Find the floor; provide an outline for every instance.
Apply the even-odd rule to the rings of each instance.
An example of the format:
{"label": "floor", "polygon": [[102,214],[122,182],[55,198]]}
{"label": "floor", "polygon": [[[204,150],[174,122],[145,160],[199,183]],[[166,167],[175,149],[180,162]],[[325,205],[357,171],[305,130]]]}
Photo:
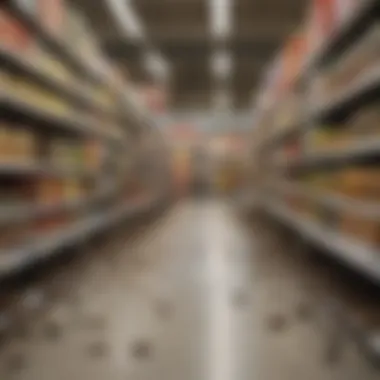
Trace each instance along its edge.
{"label": "floor", "polygon": [[55,380],[77,379],[172,380],[252,380],[329,380],[379,379],[380,373],[366,361],[350,342],[338,345],[337,329],[329,317],[329,310],[334,310],[334,300],[346,291],[339,288],[334,271],[300,253],[306,247],[286,234],[274,232],[268,224],[255,221],[243,224],[230,205],[222,201],[205,199],[179,202],[156,221],[127,235],[121,233],[111,241],[101,241],[82,249],[87,252],[79,258],[56,269],[52,269],[40,279],[33,280],[27,287],[19,286],[1,299],[0,335],[3,339],[0,357],[0,379]]}

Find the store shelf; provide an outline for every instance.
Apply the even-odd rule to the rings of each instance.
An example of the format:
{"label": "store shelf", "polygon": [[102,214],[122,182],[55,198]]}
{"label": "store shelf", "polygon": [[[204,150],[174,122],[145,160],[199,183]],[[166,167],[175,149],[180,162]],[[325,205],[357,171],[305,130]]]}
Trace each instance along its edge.
{"label": "store shelf", "polygon": [[0,162],[0,176],[31,176],[41,174],[43,173],[44,169],[39,163],[35,163],[31,162],[31,163],[14,162],[10,163],[6,162]]}
{"label": "store shelf", "polygon": [[77,212],[97,205],[98,203],[116,196],[117,191],[112,185],[107,187],[95,192],[95,193],[84,198],[80,198],[73,200],[64,201],[59,203],[42,205],[38,205],[29,203],[25,203],[16,205],[8,205],[0,206],[0,225],[7,225],[30,221],[39,218],[44,218],[56,215],[60,213],[69,212]]}
{"label": "store shelf", "polygon": [[105,129],[97,126],[95,122],[90,126],[90,121],[84,119],[80,121],[78,117],[75,119],[70,116],[58,115],[45,108],[32,104],[11,94],[3,92],[0,92],[0,109],[11,114],[15,118],[20,117],[24,119],[33,120],[35,125],[49,129],[56,128],[62,132],[70,133],[80,136],[87,136],[112,140],[116,142],[122,143],[122,139],[120,134],[110,129]]}
{"label": "store shelf", "polygon": [[0,46],[0,65],[3,69],[7,69],[10,71],[17,72],[30,79],[30,81],[34,82],[52,92],[66,99],[76,106],[81,105],[88,108],[95,108],[96,104],[82,93],[80,89],[67,85],[64,81],[54,77],[42,70],[38,69],[36,65],[24,58]]}
{"label": "store shelf", "polygon": [[115,112],[109,109],[104,105],[92,98],[90,93],[86,94],[82,89],[76,88],[74,84],[69,85],[61,79],[56,78],[40,69],[34,64],[23,57],[10,51],[3,47],[0,47],[0,65],[4,68],[8,67],[8,70],[12,71],[16,71],[41,86],[63,98],[64,98],[74,106],[78,107],[79,106],[99,113],[99,112],[108,117],[112,117],[116,118]]}
{"label": "store shelf", "polygon": [[13,162],[0,162],[0,176],[36,176],[34,175],[43,176],[65,178],[95,178],[98,173],[90,170],[80,169],[76,170],[72,169],[61,168],[57,166],[49,165],[45,165],[39,162],[19,162],[15,161]]}
{"label": "store shelf", "polygon": [[160,198],[155,198],[135,203],[130,201],[125,204],[125,205],[105,213],[98,213],[81,221],[72,224],[63,230],[49,234],[44,233],[42,237],[37,236],[28,244],[19,248],[8,250],[0,250],[0,277],[2,277],[22,271],[54,255],[63,249],[79,244],[95,234],[112,227],[116,224],[121,222],[125,219],[135,217],[150,210],[155,206],[160,204]]}
{"label": "store shelf", "polygon": [[337,96],[330,99],[315,112],[313,119],[327,122],[329,121],[340,120],[351,114],[363,106],[375,100],[380,99],[380,70],[379,65],[375,65],[370,69],[368,69],[348,86]]}
{"label": "store shelf", "polygon": [[333,148],[330,150],[326,150],[315,153],[304,155],[286,160],[282,160],[277,166],[283,169],[304,168],[317,168],[340,164],[348,164],[372,157],[376,157],[380,156],[380,138],[375,137],[371,140],[368,138],[356,143],[354,142],[350,145],[340,148]]}
{"label": "store shelf", "polygon": [[25,11],[15,0],[4,0],[2,5],[6,7],[14,17],[18,19],[25,27],[37,35],[42,42],[54,53],[58,56],[79,75],[97,85],[104,84],[103,78],[98,74],[85,62],[79,57],[75,55],[73,51],[62,41],[58,39],[58,37],[54,36],[43,27],[34,16]]}
{"label": "store shelf", "polygon": [[328,207],[338,210],[344,210],[367,219],[380,220],[380,204],[375,202],[367,201],[363,201],[347,197],[342,195],[329,194],[327,195],[315,195],[315,198]]}
{"label": "store shelf", "polygon": [[24,222],[38,218],[46,217],[52,215],[62,212],[72,210],[79,210],[84,206],[85,202],[82,200],[75,200],[77,201],[65,202],[59,204],[51,205],[42,205],[36,206],[29,204],[12,205],[0,206],[0,225],[9,225]]}
{"label": "store shelf", "polygon": [[284,128],[279,131],[276,131],[273,133],[263,141],[262,145],[263,149],[270,149],[275,147],[279,145],[284,142],[285,142],[294,137],[302,131],[302,126],[305,124],[301,123],[296,124],[296,122],[294,125],[288,128]]}
{"label": "store shelf", "polygon": [[0,94],[0,107],[5,111],[11,112],[14,115],[24,116],[40,123],[40,125],[46,125],[50,128],[56,128],[60,129],[64,132],[69,132],[81,135],[88,135],[90,131],[88,127],[85,125],[72,119],[71,117],[67,116],[58,115],[45,108],[32,104],[11,94],[5,94],[4,92]]}
{"label": "store shelf", "polygon": [[311,58],[299,78],[300,81],[309,76],[311,72],[329,63],[357,42],[368,27],[370,25],[374,22],[379,15],[379,4],[378,0],[361,0],[357,10],[352,15],[326,42]]}
{"label": "store shelf", "polygon": [[264,204],[265,209],[274,217],[300,233],[303,237],[317,245],[327,250],[330,255],[344,264],[349,266],[364,275],[376,284],[380,284],[380,252],[375,248],[353,240],[348,237],[326,228],[304,217],[299,215],[277,201],[266,201]]}
{"label": "store shelf", "polygon": [[328,193],[325,191],[315,191],[312,187],[289,181],[284,181],[282,182],[278,182],[268,188],[271,190],[280,191],[281,194],[297,195],[302,198],[311,200],[316,203],[321,204],[329,208],[334,209],[337,211],[343,211],[352,213],[352,214],[360,216],[366,219],[380,220],[380,203],[356,199],[340,194]]}

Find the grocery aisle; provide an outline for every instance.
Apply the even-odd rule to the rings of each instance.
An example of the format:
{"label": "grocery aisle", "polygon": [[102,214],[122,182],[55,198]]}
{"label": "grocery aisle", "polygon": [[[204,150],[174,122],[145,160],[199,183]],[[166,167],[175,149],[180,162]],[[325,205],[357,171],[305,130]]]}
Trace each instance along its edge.
{"label": "grocery aisle", "polygon": [[78,379],[199,380],[258,379],[262,380],[305,379],[375,379],[379,375],[355,351],[348,349],[341,362],[331,365],[325,360],[326,333],[322,334],[314,307],[319,304],[314,300],[312,288],[304,286],[305,279],[321,292],[324,279],[302,255],[289,257],[288,246],[275,239],[270,230],[260,223],[244,227],[231,207],[219,200],[182,201],[157,220],[129,236],[122,234],[111,242],[103,242],[89,249],[84,256],[45,276],[43,281],[37,280],[26,290],[19,290],[10,307],[3,308],[0,321],[2,329],[13,315],[12,321],[23,321],[14,329],[10,342],[2,345],[0,379]]}

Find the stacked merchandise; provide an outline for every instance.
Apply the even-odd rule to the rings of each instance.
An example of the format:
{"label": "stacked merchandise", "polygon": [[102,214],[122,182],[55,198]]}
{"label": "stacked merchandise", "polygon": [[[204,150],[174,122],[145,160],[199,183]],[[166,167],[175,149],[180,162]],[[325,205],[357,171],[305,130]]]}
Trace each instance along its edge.
{"label": "stacked merchandise", "polygon": [[[289,74],[289,68],[277,71],[275,79],[272,71],[272,81],[267,81],[264,93],[266,97],[258,102],[258,130],[259,142],[255,144],[256,160],[266,174],[261,176],[260,184],[265,192],[264,205],[271,214],[287,223],[318,244],[330,250],[334,255],[380,283],[380,269],[377,263],[380,246],[380,130],[378,124],[380,120],[379,102],[380,98],[380,4],[375,0],[368,0],[363,2],[330,0],[323,2],[316,0],[313,4],[305,41],[303,52],[292,58],[299,74]],[[284,132],[283,125],[288,123],[294,128]],[[283,117],[284,109],[288,109],[292,117]],[[315,20],[322,20],[323,28]],[[288,60],[282,55],[280,62]],[[290,50],[285,48],[284,55]]]}
{"label": "stacked merchandise", "polygon": [[0,125],[0,225],[0,275],[10,270],[19,269],[23,263],[29,263],[93,234],[113,218],[115,211],[120,211],[120,202],[125,202],[124,194],[128,193],[127,170],[124,163],[130,161],[128,126],[121,125],[120,110],[117,106],[124,84],[110,64],[104,60],[82,15],[63,0],[40,0],[18,1],[6,0],[0,7],[0,80],[2,91],[0,105],[2,109]]}

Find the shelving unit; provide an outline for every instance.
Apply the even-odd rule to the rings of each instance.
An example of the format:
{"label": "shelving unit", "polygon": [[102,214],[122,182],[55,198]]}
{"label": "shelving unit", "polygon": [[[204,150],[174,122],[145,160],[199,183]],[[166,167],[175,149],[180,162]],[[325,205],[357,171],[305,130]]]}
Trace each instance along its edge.
{"label": "shelving unit", "polygon": [[[334,257],[380,285],[380,185],[380,131],[377,126],[380,121],[379,103],[380,99],[380,58],[378,51],[380,40],[380,3],[374,0],[357,3],[352,2],[352,10],[339,25],[333,25],[330,32],[317,47],[309,46],[302,52],[298,50],[293,57],[280,57],[280,61],[293,59],[294,68],[284,71],[277,77],[265,81],[262,89],[263,97],[259,98],[256,107],[256,127],[253,133],[252,151],[253,155],[252,168],[255,187],[260,190],[263,208],[274,218],[294,229],[312,243],[323,248]],[[297,107],[288,107],[289,99],[297,99]],[[316,32],[303,28],[305,35]],[[320,9],[312,9],[311,14],[324,11]],[[283,116],[284,109],[293,114]],[[283,121],[291,118],[292,123]]]}
{"label": "shelving unit", "polygon": [[266,209],[272,216],[288,225],[297,231],[306,239],[326,250],[331,256],[354,269],[359,271],[364,275],[368,277],[377,284],[380,285],[380,261],[378,249],[353,240],[348,236],[342,235],[320,225],[302,216],[283,205],[279,203],[267,202],[264,203]]}
{"label": "shelving unit", "polygon": [[115,209],[110,210],[106,213],[98,213],[58,231],[48,235],[44,234],[43,238],[36,236],[34,241],[10,250],[0,251],[0,278],[18,273],[56,254],[63,249],[72,247],[86,241],[91,237],[124,221],[151,211],[160,206],[161,199],[158,197],[150,199],[146,199],[140,202],[127,202],[123,205],[119,206]]}
{"label": "shelving unit", "polygon": [[[50,31],[40,14],[28,12],[18,0],[5,0],[0,6],[2,28],[0,32],[0,81],[2,88],[0,95],[1,124],[0,129],[0,223],[2,227],[0,235],[0,278],[23,270],[67,248],[75,245],[121,222],[159,206],[166,196],[160,186],[147,188],[140,184],[131,190],[131,174],[136,184],[141,182],[140,173],[135,173],[131,170],[149,150],[144,147],[145,131],[155,127],[144,112],[136,109],[123,94],[129,83],[121,80],[116,71],[92,42],[91,38],[86,36],[86,21],[77,9],[66,10],[68,20],[81,30],[81,41],[76,43],[89,44],[83,48],[91,51],[90,59],[101,59],[103,71],[96,70],[91,62],[84,59],[71,49],[59,33]],[[140,156],[133,153],[139,151]]]}
{"label": "shelving unit", "polygon": [[95,85],[104,84],[105,80],[101,75],[97,73],[85,62],[73,53],[71,49],[61,40],[57,36],[53,36],[36,18],[23,8],[17,0],[5,0],[2,5],[29,30],[36,35],[47,48],[58,58],[63,60],[67,66],[88,81]]}
{"label": "shelving unit", "polygon": [[327,100],[325,104],[315,111],[313,118],[316,120],[325,121],[333,120],[337,118],[341,115],[345,116],[353,113],[357,110],[369,103],[378,99],[380,95],[380,67],[374,65],[356,79],[347,88],[343,89],[339,95]]}

